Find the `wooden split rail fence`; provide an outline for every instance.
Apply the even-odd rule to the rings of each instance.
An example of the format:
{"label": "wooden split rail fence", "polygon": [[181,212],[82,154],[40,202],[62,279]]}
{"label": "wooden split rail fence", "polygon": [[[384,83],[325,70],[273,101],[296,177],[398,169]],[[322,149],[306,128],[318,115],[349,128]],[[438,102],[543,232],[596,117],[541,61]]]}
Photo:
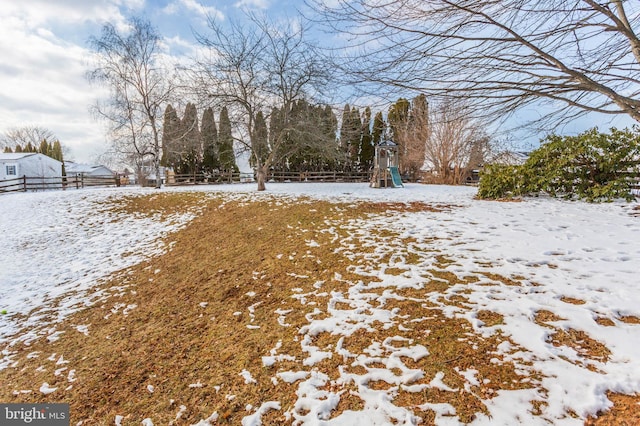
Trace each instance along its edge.
{"label": "wooden split rail fence", "polygon": [[[271,172],[266,179],[267,182],[369,182],[371,177],[370,172],[349,172],[328,171],[324,172]],[[234,172],[234,173],[196,174],[170,174],[166,177],[165,184],[170,186],[208,184],[231,183],[243,183],[255,181],[255,176],[251,174]]]}
{"label": "wooden split rail fence", "polygon": [[118,175],[106,176],[86,176],[82,174],[75,175],[52,177],[32,177],[24,176],[12,179],[0,181],[0,193],[35,191],[66,189],[77,189],[89,187],[104,186],[121,186],[122,177]]}
{"label": "wooden split rail fence", "polygon": [[[81,174],[73,175],[53,177],[32,177],[24,176],[12,179],[0,181],[0,193],[53,190],[79,189],[88,187],[123,186],[130,182],[123,175],[101,176],[88,176]],[[366,172],[273,172],[267,177],[267,182],[369,182],[370,174]],[[193,174],[185,175],[169,174],[162,183],[167,186],[184,186],[204,184],[247,183],[256,181],[251,173],[234,173],[204,174]],[[156,183],[151,181],[141,182],[142,186],[152,186]]]}

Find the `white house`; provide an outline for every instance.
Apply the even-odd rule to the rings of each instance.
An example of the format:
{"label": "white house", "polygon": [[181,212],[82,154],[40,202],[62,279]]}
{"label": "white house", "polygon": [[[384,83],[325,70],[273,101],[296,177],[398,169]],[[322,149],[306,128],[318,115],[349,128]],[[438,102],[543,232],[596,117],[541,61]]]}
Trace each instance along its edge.
{"label": "white house", "polygon": [[90,165],[78,163],[71,161],[65,161],[65,171],[68,176],[79,174],[89,177],[109,177],[116,176],[114,172],[105,166],[101,165]]}
{"label": "white house", "polygon": [[[61,187],[62,166],[61,162],[45,155],[38,153],[0,153],[0,188],[6,188],[14,186],[17,182],[16,179],[26,177],[26,182],[28,186],[38,187],[39,189],[46,188]],[[52,178],[59,178],[58,180]]]}

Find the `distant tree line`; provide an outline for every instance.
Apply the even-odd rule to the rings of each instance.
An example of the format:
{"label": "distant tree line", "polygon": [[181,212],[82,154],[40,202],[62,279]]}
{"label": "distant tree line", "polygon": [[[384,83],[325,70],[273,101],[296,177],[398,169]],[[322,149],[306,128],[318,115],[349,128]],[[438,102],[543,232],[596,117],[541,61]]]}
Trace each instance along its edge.
{"label": "distant tree line", "polygon": [[4,149],[4,153],[40,153],[48,156],[62,162],[63,158],[62,148],[60,143],[57,139],[54,143],[48,142],[45,138],[40,144],[37,148],[30,143],[27,143],[27,145],[23,147],[19,144],[15,145],[13,151],[8,145]]}
{"label": "distant tree line", "polygon": [[170,104],[165,108],[162,136],[162,157],[161,164],[166,167],[170,167],[178,174],[191,174],[219,172],[238,172],[233,146],[233,139],[231,133],[231,125],[227,108],[222,108],[219,115],[219,126],[217,126],[212,108],[206,108],[203,113],[199,124],[197,109],[193,103],[187,103],[182,119],[178,115],[176,109]]}
{"label": "distant tree line", "polygon": [[[270,165],[272,172],[318,172],[322,171],[369,172],[373,166],[376,145],[387,139],[394,141],[399,147],[399,169],[406,178],[417,180],[426,162],[443,183],[460,183],[469,169],[479,167],[484,159],[482,150],[489,140],[484,130],[463,120],[451,106],[431,113],[425,95],[419,95],[410,101],[402,98],[390,106],[386,116],[379,110],[374,116],[370,107],[365,107],[362,113],[358,107],[347,104],[343,108],[339,131],[336,114],[329,105],[314,105],[303,99],[293,101],[288,111],[273,106],[268,112],[258,111],[254,118],[251,144],[254,152],[249,161],[251,167],[255,169],[257,160],[263,163],[276,150],[280,151]],[[178,174],[187,175],[238,172],[233,143],[232,126],[227,107],[221,107],[217,123],[212,107],[205,108],[199,120],[197,108],[193,103],[187,103],[181,118],[170,103],[165,110],[162,134],[162,165],[171,168]],[[442,130],[443,124],[439,120],[448,119],[448,132]],[[303,151],[297,148],[303,145],[308,146]],[[285,116],[290,125],[284,124]]]}

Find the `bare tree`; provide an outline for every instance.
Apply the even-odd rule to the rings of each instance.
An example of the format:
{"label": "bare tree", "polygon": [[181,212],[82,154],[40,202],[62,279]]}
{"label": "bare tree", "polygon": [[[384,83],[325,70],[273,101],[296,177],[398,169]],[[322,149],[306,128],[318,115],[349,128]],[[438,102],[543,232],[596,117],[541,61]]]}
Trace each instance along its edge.
{"label": "bare tree", "polygon": [[451,102],[444,102],[430,108],[429,123],[426,131],[427,135],[424,152],[427,164],[431,172],[430,180],[434,183],[453,184],[462,184],[473,168],[477,168],[483,161],[490,146],[490,139],[483,126],[471,119],[463,104]]}
{"label": "bare tree", "polygon": [[22,149],[29,144],[35,148],[39,147],[43,140],[50,142],[52,142],[58,139],[54,133],[50,130],[40,126],[24,126],[20,127],[13,127],[4,132],[0,137],[0,144],[4,147],[8,147],[14,149],[18,144]]}
{"label": "bare tree", "polygon": [[625,114],[640,122],[640,40],[637,34],[637,27],[640,20],[640,2],[620,0],[401,0],[389,1],[367,0],[307,0],[335,30],[349,34],[350,51],[341,65],[354,81],[419,91],[433,98],[463,99],[474,109],[469,112],[487,117],[505,116],[525,106],[541,102],[549,104],[551,112],[536,120],[538,124],[557,124],[592,111],[607,114]]}
{"label": "bare tree", "polygon": [[147,158],[151,157],[156,177],[156,187],[161,188],[160,167],[161,153],[161,141],[160,136],[163,105],[168,102],[172,92],[172,87],[160,62],[161,37],[148,21],[133,17],[129,22],[130,28],[127,34],[120,33],[111,23],[105,24],[100,37],[91,37],[90,43],[95,52],[95,69],[88,73],[89,80],[103,84],[110,89],[111,95],[109,101],[97,105],[97,112],[111,123],[114,146],[127,157],[133,157],[139,172]]}
{"label": "bare tree", "polygon": [[[266,178],[270,167],[281,159],[299,150],[318,146],[319,138],[297,138],[304,142],[295,145],[287,143],[292,132],[298,132],[300,128],[293,125],[290,114],[295,102],[304,99],[312,99],[328,79],[328,73],[315,51],[315,47],[307,41],[304,25],[278,25],[251,15],[247,27],[232,21],[225,27],[213,20],[209,20],[210,35],[198,35],[198,40],[207,50],[207,55],[198,59],[191,73],[196,90],[203,101],[228,107],[234,126],[234,139],[250,154],[256,171],[258,190],[264,190]],[[261,136],[256,134],[256,117],[261,111],[268,119],[271,111],[277,111],[279,123],[279,134],[269,137],[268,155],[265,155]]]}

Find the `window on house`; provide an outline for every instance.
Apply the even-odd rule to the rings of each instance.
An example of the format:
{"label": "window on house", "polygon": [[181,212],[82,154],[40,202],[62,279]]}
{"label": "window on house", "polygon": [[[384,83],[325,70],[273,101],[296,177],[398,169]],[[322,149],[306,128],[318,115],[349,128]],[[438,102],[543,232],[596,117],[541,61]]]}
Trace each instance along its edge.
{"label": "window on house", "polygon": [[9,176],[13,176],[17,175],[17,167],[14,163],[13,165],[6,165],[6,175]]}

